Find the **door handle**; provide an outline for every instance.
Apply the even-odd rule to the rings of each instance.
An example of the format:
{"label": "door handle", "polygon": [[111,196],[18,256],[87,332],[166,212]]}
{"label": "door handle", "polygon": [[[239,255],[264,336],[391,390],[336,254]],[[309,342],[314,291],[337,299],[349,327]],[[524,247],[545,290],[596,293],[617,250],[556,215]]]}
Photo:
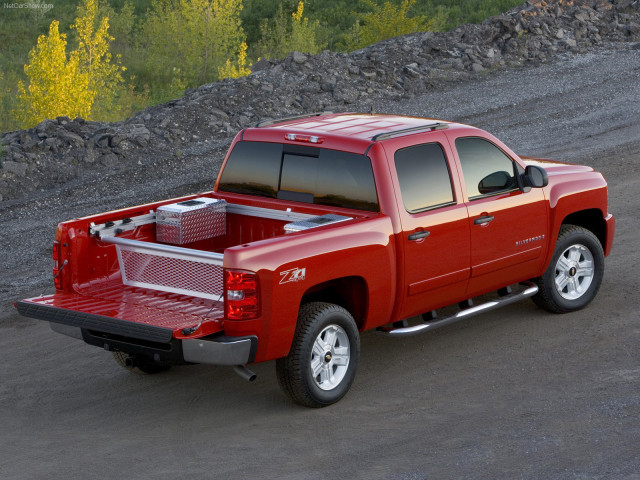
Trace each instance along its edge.
{"label": "door handle", "polygon": [[488,223],[494,220],[494,216],[488,215],[487,216],[483,216],[479,217],[474,220],[474,224],[479,225]]}
{"label": "door handle", "polygon": [[420,239],[428,237],[430,235],[430,231],[420,231],[410,234],[409,234],[408,238],[410,241],[414,241]]}

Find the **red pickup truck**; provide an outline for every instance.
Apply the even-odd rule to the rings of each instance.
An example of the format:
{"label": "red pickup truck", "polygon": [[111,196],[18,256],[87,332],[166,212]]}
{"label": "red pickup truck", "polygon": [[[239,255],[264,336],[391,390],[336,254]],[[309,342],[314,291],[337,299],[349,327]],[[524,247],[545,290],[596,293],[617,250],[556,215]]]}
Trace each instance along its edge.
{"label": "red pickup truck", "polygon": [[370,114],[321,114],[261,123],[241,131],[231,145],[213,191],[68,221],[58,225],[53,248],[55,294],[17,301],[20,314],[50,322],[52,329],[112,352],[120,364],[136,372],[155,373],[173,365],[197,363],[234,366],[247,380],[256,377],[245,365],[276,359],[277,381],[294,402],[316,408],[332,404],[345,395],[354,378],[360,350],[359,333],[373,328],[391,337],[424,332],[528,297],[552,312],[569,312],[585,307],[597,294],[614,237],[615,219],[608,212],[607,186],[603,176],[589,167],[520,157],[489,133],[467,125],[415,117]]}

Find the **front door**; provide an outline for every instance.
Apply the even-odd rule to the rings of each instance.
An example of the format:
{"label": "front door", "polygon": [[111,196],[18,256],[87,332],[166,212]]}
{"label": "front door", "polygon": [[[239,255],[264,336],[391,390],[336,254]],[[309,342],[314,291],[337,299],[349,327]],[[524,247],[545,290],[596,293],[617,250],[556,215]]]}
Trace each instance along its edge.
{"label": "front door", "polygon": [[503,151],[487,139],[476,137],[461,137],[454,140],[463,173],[463,183],[466,189],[471,237],[471,278],[468,294],[474,295],[483,290],[493,289],[534,276],[544,253],[548,232],[547,206],[542,189],[531,189],[526,192],[520,188],[517,178],[519,172],[517,164]]}

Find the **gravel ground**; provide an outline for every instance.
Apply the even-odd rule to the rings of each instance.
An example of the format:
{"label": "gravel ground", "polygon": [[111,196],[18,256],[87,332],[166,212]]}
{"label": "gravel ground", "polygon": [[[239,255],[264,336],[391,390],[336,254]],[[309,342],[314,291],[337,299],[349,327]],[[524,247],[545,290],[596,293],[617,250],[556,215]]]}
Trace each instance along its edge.
{"label": "gravel ground", "polygon": [[249,385],[228,369],[203,366],[176,368],[161,376],[139,377],[121,371],[105,352],[51,332],[45,323],[17,316],[12,301],[50,290],[50,247],[57,222],[110,209],[211,189],[227,143],[195,143],[181,158],[140,165],[98,179],[87,177],[60,189],[1,204],[0,349],[4,366],[0,373],[0,478],[13,479],[122,477],[164,479],[182,477],[312,479],[328,477],[410,479],[443,478],[604,478],[639,479],[640,399],[639,317],[636,310],[640,188],[638,172],[640,145],[640,44],[611,44],[587,54],[561,58],[553,64],[504,71],[398,102],[381,99],[355,106],[354,110],[402,113],[460,121],[484,128],[502,139],[517,152],[591,165],[603,172],[610,185],[610,209],[617,217],[616,243],[607,263],[603,286],[596,301],[586,310],[563,316],[550,315],[525,302],[418,337],[393,341],[368,332],[362,336],[362,356],[353,389],[340,403],[322,410],[301,409],[288,402],[278,389],[272,361],[254,366],[260,380]]}

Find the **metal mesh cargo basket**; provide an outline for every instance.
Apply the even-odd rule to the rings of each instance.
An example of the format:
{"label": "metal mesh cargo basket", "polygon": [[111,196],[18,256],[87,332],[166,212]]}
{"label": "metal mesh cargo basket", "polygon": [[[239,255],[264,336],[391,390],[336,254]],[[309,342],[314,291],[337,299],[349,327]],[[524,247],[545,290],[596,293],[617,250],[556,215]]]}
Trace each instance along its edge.
{"label": "metal mesh cargo basket", "polygon": [[177,245],[186,244],[226,234],[226,201],[218,199],[201,197],[194,199],[159,207],[156,213],[156,241]]}
{"label": "metal mesh cargo basket", "polygon": [[223,292],[223,254],[202,251],[115,237],[105,237],[102,241],[115,244],[123,282],[126,285],[141,287],[221,301]]}

